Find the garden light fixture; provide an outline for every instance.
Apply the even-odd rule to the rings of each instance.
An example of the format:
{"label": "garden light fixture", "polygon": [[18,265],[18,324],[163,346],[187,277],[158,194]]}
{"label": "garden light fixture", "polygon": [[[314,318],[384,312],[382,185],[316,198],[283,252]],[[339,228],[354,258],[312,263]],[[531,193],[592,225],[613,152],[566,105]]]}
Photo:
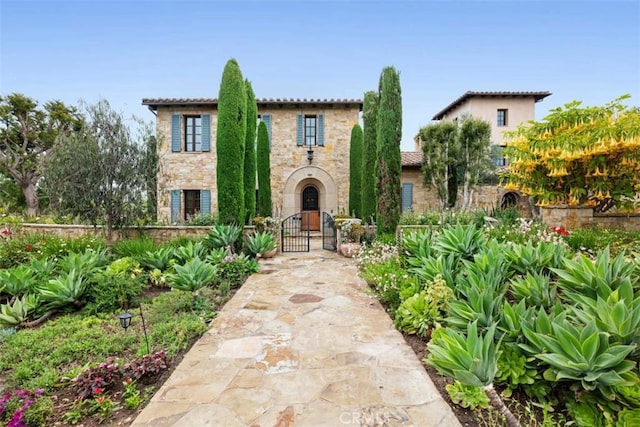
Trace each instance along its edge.
{"label": "garden light fixture", "polygon": [[[129,312],[126,312],[119,315],[118,316],[121,325],[125,330],[125,332],[131,323],[131,320],[133,317],[135,315]],[[140,303],[139,310],[140,308],[140,313],[147,350],[147,354],[150,354],[150,350],[148,338],[145,321],[142,310],[142,306]]]}
{"label": "garden light fixture", "polygon": [[118,315],[121,327],[125,329],[126,330],[130,325],[133,314],[128,312]]}

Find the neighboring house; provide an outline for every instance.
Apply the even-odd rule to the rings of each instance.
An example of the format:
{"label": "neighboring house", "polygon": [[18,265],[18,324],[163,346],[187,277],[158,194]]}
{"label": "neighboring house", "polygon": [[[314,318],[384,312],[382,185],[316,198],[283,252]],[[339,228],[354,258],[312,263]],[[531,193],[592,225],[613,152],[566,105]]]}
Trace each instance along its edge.
{"label": "neighboring house", "polygon": [[[490,122],[492,131],[492,144],[502,147],[505,145],[503,132],[514,130],[521,124],[535,119],[535,104],[552,94],[546,91],[535,92],[517,91],[506,91],[486,92],[468,91],[433,116],[432,120],[445,120],[456,121],[460,120],[465,116],[471,116]],[[422,153],[419,138],[415,137],[415,152],[402,152],[402,211],[410,210],[421,212],[432,209],[437,209],[439,205],[435,191],[426,187],[422,178],[421,166],[422,162]],[[524,201],[519,195],[495,186],[480,186],[475,190],[473,207],[492,207],[498,204],[505,205],[519,204]],[[505,157],[499,157],[496,164],[501,167],[508,166]]]}
{"label": "neighboring house", "polygon": [[[503,132],[514,130],[521,124],[535,119],[535,104],[550,95],[548,91],[468,91],[433,116],[432,120],[444,120],[457,121],[467,115],[490,122],[492,130],[492,143],[501,147],[505,146]],[[497,166],[507,166],[506,161],[503,157],[497,160]]]}
{"label": "neighboring house", "polygon": [[[310,212],[303,216],[311,223],[302,225],[312,230],[320,230],[320,213],[324,211],[334,214],[348,209],[350,136],[353,125],[358,123],[363,101],[356,99],[257,99],[259,120],[265,121],[270,135],[271,188],[274,214],[283,218],[299,212]],[[218,99],[160,99],[142,99],[142,102],[156,115],[161,167],[158,179],[158,220],[175,223],[184,221],[196,214],[207,214],[217,211],[216,170],[217,157],[215,148]]]}

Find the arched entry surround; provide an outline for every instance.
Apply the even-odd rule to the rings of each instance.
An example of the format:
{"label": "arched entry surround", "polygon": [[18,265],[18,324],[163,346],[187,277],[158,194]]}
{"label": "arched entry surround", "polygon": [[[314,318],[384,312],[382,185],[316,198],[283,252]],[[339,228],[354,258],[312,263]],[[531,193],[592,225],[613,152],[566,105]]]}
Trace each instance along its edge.
{"label": "arched entry surround", "polygon": [[338,212],[337,187],[335,181],[328,172],[321,168],[313,166],[306,166],[292,172],[287,179],[283,191],[283,202],[282,217],[285,218],[302,210],[302,193],[305,187],[312,185],[318,190],[320,211],[326,211],[332,213]]}

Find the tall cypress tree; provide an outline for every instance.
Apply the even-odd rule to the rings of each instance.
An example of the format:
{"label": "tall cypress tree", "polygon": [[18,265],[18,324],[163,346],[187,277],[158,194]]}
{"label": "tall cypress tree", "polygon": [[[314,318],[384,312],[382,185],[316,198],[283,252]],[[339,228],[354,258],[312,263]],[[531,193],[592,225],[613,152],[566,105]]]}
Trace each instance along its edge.
{"label": "tall cypress tree", "polygon": [[217,159],[217,180],[219,221],[224,224],[243,224],[245,215],[244,202],[244,184],[243,180],[246,130],[246,124],[247,102],[245,84],[239,65],[235,59],[231,59],[226,64],[222,76],[218,99],[218,117],[216,141]]}
{"label": "tall cypress tree", "polygon": [[361,212],[362,218],[366,221],[375,220],[376,210],[376,179],[372,177],[372,173],[375,169],[377,152],[376,145],[378,102],[378,94],[374,91],[369,91],[364,94],[363,111],[363,144],[361,190]]}
{"label": "tall cypress tree", "polygon": [[377,131],[377,160],[376,164],[377,192],[377,213],[376,223],[378,233],[394,233],[399,222],[401,211],[401,153],[400,146],[402,131],[402,113],[400,79],[398,71],[393,67],[385,67],[381,73],[379,88],[379,101]]}
{"label": "tall cypress tree", "polygon": [[256,211],[256,138],[257,116],[257,108],[255,96],[250,81],[245,80],[246,93],[247,97],[246,132],[244,159],[244,192],[245,224],[255,215]]}
{"label": "tall cypress tree", "polygon": [[257,206],[258,216],[272,216],[271,184],[270,179],[270,154],[268,129],[265,123],[261,121],[258,126],[257,161],[258,189]]}
{"label": "tall cypress tree", "polygon": [[363,139],[363,131],[359,124],[355,124],[352,129],[350,144],[350,178],[349,201],[349,213],[358,218],[361,218],[362,212],[361,204],[362,200],[361,195],[362,165]]}

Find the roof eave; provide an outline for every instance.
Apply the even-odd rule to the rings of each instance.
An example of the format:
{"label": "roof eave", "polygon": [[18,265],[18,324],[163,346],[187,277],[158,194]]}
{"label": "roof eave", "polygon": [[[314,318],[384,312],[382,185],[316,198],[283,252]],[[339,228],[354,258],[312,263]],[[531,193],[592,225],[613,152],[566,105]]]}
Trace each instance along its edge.
{"label": "roof eave", "polygon": [[467,91],[431,118],[434,120],[440,120],[449,112],[469,99],[476,97],[483,98],[501,97],[516,98],[533,98],[535,103],[536,103],[552,94],[548,91],[532,92],[509,92],[505,91],[501,92],[487,92]]}

